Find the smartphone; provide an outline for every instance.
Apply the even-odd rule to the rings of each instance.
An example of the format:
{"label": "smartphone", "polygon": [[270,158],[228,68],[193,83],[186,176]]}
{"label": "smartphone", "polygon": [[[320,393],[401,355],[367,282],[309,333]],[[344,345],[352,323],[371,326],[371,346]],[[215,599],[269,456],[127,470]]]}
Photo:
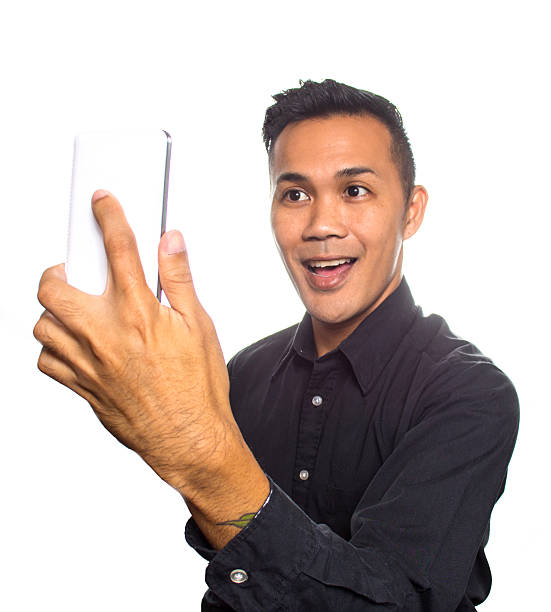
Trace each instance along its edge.
{"label": "smartphone", "polygon": [[158,273],[158,246],[160,238],[165,231],[171,148],[171,138],[167,131],[142,129],[80,133],[75,137],[66,262],[65,269],[68,283],[85,292],[99,296],[105,291],[107,279],[107,260],[101,230],[92,212],[91,201],[92,194],[99,189],[105,189],[111,192],[119,201],[135,237],[147,284],[160,302],[161,288]]}

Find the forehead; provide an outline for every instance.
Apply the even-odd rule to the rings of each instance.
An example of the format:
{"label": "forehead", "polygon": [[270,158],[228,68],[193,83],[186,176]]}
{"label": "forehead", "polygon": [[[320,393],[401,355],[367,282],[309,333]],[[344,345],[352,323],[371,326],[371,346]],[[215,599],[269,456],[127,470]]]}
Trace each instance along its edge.
{"label": "forehead", "polygon": [[270,166],[272,181],[283,172],[298,172],[314,178],[329,175],[333,176],[337,170],[347,167],[370,166],[382,178],[400,180],[391,156],[391,136],[389,130],[381,121],[368,115],[356,116],[345,116],[337,115],[323,118],[312,118],[287,125],[276,140],[272,153]]}

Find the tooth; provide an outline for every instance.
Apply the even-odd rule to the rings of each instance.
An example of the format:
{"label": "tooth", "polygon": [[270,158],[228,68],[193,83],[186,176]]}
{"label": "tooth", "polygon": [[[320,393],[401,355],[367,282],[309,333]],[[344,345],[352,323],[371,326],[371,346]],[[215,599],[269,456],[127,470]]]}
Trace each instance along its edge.
{"label": "tooth", "polygon": [[322,267],[320,268],[331,266],[339,265],[350,262],[352,260],[349,258],[345,259],[332,260],[323,262],[314,262],[310,265],[313,267]]}

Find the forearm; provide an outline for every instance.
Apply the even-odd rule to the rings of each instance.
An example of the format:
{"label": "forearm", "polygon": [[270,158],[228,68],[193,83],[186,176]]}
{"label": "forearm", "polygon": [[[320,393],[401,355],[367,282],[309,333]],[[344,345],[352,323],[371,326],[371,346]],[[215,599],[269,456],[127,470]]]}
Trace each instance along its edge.
{"label": "forearm", "polygon": [[214,549],[220,550],[242,529],[248,524],[267,499],[270,489],[270,483],[245,442],[235,422],[225,426],[223,435],[219,437],[218,448],[206,458],[200,468],[187,476],[185,485],[177,487],[184,498],[195,521],[205,537]]}

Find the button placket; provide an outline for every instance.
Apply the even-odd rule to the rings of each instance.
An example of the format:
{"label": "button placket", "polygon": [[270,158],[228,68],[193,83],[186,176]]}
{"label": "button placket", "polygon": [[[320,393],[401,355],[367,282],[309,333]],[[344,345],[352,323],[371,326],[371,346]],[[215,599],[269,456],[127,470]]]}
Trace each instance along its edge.
{"label": "button placket", "polygon": [[334,358],[314,362],[308,384],[303,397],[303,403],[301,409],[294,467],[293,481],[291,493],[294,501],[303,509],[307,507],[310,489],[312,485],[319,446],[324,423],[332,400],[335,385],[336,373]]}

